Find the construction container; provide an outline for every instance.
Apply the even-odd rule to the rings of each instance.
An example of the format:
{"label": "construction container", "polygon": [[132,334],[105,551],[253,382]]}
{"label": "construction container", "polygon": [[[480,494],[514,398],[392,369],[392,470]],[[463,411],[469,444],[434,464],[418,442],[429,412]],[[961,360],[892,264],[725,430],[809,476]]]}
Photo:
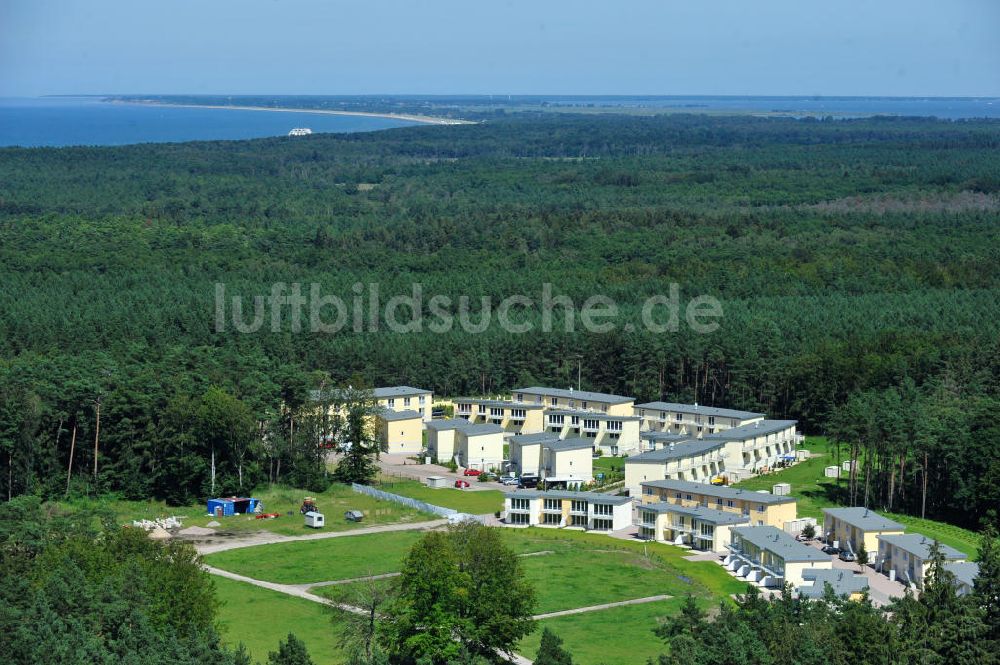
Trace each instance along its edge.
{"label": "construction container", "polygon": [[785,496],[790,494],[791,487],[789,483],[778,483],[773,485],[772,490],[772,494],[780,496]]}
{"label": "construction container", "polygon": [[847,460],[842,462],[842,470],[845,472],[850,473],[854,468],[856,464],[856,460]]}
{"label": "construction container", "polygon": [[840,467],[835,466],[825,466],[824,476],[830,478],[839,478],[840,471]]}
{"label": "construction container", "polygon": [[426,478],[426,485],[430,488],[444,488],[448,486],[448,480],[446,477],[438,476],[430,476]]}

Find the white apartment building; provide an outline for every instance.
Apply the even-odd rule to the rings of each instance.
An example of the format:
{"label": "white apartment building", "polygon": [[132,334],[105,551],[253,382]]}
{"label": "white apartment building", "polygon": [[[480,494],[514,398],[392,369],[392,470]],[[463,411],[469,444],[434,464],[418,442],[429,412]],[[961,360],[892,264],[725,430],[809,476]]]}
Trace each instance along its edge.
{"label": "white apartment building", "polygon": [[598,531],[616,531],[630,526],[632,517],[632,498],[599,493],[559,491],[516,490],[505,497],[505,524],[512,526],[541,526],[557,528],[575,528]]}

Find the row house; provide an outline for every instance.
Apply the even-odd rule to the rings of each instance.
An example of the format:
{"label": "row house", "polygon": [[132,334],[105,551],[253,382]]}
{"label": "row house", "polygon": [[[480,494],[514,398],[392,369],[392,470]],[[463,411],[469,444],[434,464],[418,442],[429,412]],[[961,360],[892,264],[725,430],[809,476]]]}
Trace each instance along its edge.
{"label": "row house", "polygon": [[[923,535],[915,534],[891,534],[878,536],[878,553],[874,563],[876,569],[887,574],[892,578],[921,588],[930,566],[932,540]],[[947,564],[965,562],[967,557],[964,553],[952,547],[939,543],[938,546]]]}
{"label": "row house", "polygon": [[728,547],[729,553],[722,564],[739,577],[766,587],[781,587],[786,583],[797,589],[805,584],[807,571],[832,570],[832,558],[818,549],[800,542],[781,529],[773,526],[741,526],[731,528],[731,543]]}
{"label": "row house", "polygon": [[632,518],[632,498],[598,493],[557,491],[517,490],[505,496],[506,525],[515,526],[541,526],[559,528],[567,527],[606,532],[629,528]]}
{"label": "row house", "polygon": [[558,434],[542,432],[538,433],[513,436],[509,440],[509,454],[511,470],[519,476],[536,476],[550,483],[563,483],[570,485],[588,483],[593,480],[592,464],[592,440],[580,438],[560,438]]}
{"label": "row house", "polygon": [[562,409],[601,412],[609,415],[626,416],[633,416],[634,397],[578,390],[540,387],[517,388],[512,393],[514,402],[541,405],[549,409]]}
{"label": "row house", "polygon": [[704,483],[719,477],[725,470],[725,442],[721,441],[690,439],[683,439],[677,442],[672,441],[665,446],[627,458],[625,462],[625,487],[634,495],[639,494],[643,482],[670,479]]}
{"label": "row house", "polygon": [[638,530],[640,538],[679,545],[685,545],[697,550],[721,553],[726,552],[731,540],[730,529],[735,526],[748,525],[750,518],[741,514],[708,508],[701,505],[688,507],[680,504],[667,502],[642,503],[638,510]]}
{"label": "row house", "polygon": [[429,422],[432,418],[432,409],[433,395],[432,391],[406,386],[394,386],[390,387],[378,387],[373,390],[375,398],[379,406],[385,409],[396,411],[413,410],[420,412],[423,422]]}
{"label": "row house", "polygon": [[635,415],[641,418],[643,430],[666,432],[696,436],[715,433],[763,420],[766,416],[761,413],[714,407],[707,407],[696,404],[685,404],[655,401],[634,406]]}
{"label": "row house", "polygon": [[726,455],[725,474],[730,482],[734,482],[754,474],[773,467],[780,461],[794,461],[796,457],[796,448],[803,438],[796,430],[797,420],[760,420],[754,422],[703,436],[704,440],[723,441],[727,443],[725,450]]}
{"label": "row house", "polygon": [[593,452],[608,455],[631,454],[638,451],[640,439],[640,423],[638,417],[613,415],[593,411],[549,409],[544,412],[545,426],[547,431],[558,434],[562,438],[574,437],[591,439]]}
{"label": "row house", "polygon": [[642,504],[665,502],[690,507],[699,506],[736,514],[746,517],[751,525],[784,528],[786,522],[794,521],[797,516],[796,500],[790,496],[780,496],[769,493],[681,480],[668,479],[642,482],[641,487]]}
{"label": "row house", "polygon": [[501,469],[503,464],[504,431],[500,426],[489,423],[474,424],[462,418],[434,420],[426,424],[427,434],[427,454],[443,465],[453,460],[461,467],[487,471]]}
{"label": "row house", "polygon": [[504,431],[519,434],[525,434],[542,432],[545,428],[543,413],[544,408],[540,405],[518,403],[510,400],[486,399],[463,397],[454,400],[456,417],[465,419],[474,423],[490,423],[501,427]]}

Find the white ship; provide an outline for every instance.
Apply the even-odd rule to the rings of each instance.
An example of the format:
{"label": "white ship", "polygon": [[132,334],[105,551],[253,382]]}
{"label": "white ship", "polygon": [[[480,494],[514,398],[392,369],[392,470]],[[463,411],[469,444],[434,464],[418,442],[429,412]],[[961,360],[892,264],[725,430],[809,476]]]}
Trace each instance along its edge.
{"label": "white ship", "polygon": [[293,128],[288,132],[288,136],[304,136],[312,134],[312,130],[309,128]]}

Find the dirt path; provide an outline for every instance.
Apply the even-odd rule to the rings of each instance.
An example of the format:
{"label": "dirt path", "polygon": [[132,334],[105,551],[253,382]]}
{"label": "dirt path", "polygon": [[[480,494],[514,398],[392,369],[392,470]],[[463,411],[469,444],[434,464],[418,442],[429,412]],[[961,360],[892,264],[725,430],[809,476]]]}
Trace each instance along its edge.
{"label": "dirt path", "polygon": [[532,618],[538,620],[552,618],[589,612],[624,606],[643,604],[653,602],[670,599],[671,595],[658,595],[648,597],[608,603],[597,605],[577,608],[536,615]]}
{"label": "dirt path", "polygon": [[447,524],[447,520],[442,519],[418,522],[390,524],[360,528],[346,531],[324,532],[299,536],[287,536],[265,531],[249,534],[244,537],[235,537],[225,540],[209,540],[205,542],[193,541],[196,550],[202,555],[235,549],[268,544],[325,539],[331,538],[357,536],[368,534],[412,530],[424,530],[437,528]]}
{"label": "dirt path", "polygon": [[[211,574],[278,592],[352,613],[362,615],[368,614],[364,609],[354,606],[340,603],[336,603],[328,599],[311,593],[302,587],[311,585],[291,585],[269,582],[244,576],[203,564],[205,570]],[[534,665],[531,660],[515,653],[509,660],[515,665]]]}

